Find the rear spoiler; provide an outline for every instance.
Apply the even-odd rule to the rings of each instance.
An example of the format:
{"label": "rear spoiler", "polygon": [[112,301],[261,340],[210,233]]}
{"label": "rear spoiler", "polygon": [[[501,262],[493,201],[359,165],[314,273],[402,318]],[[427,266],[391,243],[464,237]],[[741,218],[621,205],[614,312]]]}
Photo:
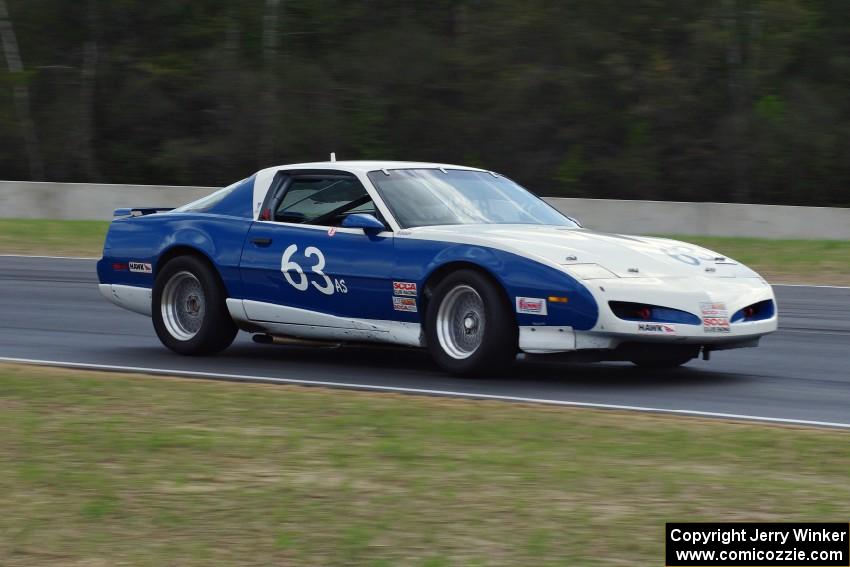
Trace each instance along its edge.
{"label": "rear spoiler", "polygon": [[113,215],[114,218],[127,217],[135,217],[170,211],[175,208],[164,208],[152,207],[150,208],[119,208],[114,210]]}

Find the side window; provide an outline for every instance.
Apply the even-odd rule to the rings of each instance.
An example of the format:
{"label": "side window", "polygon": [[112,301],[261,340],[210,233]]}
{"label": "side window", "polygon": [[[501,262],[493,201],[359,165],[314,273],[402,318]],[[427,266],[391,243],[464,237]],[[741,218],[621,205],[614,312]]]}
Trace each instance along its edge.
{"label": "side window", "polygon": [[189,203],[175,209],[174,212],[207,212],[226,198],[238,188],[242,184],[247,180],[243,179],[200,199]]}
{"label": "side window", "polygon": [[351,178],[338,178],[305,177],[293,179],[275,212],[274,220],[282,222],[331,226],[340,226],[346,215],[356,212],[375,213],[375,207],[370,197],[358,180]]}

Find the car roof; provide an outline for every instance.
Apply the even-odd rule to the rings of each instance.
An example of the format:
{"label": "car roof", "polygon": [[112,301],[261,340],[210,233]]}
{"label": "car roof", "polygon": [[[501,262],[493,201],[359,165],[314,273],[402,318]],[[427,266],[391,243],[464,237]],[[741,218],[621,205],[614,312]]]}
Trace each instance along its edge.
{"label": "car roof", "polygon": [[329,170],[342,171],[362,175],[372,171],[400,169],[437,169],[441,168],[448,169],[474,171],[487,171],[478,168],[456,165],[425,162],[377,160],[349,160],[347,161],[330,161],[281,165],[266,168],[258,171],[255,175],[253,198],[253,210],[254,218],[258,218],[260,205],[265,198],[274,178],[278,171],[297,170]]}
{"label": "car roof", "polygon": [[318,169],[343,170],[360,173],[380,170],[425,168],[432,169],[444,168],[477,171],[486,171],[479,168],[458,165],[426,162],[377,160],[347,160],[345,161],[301,163],[275,166],[267,169],[281,170],[302,169]]}

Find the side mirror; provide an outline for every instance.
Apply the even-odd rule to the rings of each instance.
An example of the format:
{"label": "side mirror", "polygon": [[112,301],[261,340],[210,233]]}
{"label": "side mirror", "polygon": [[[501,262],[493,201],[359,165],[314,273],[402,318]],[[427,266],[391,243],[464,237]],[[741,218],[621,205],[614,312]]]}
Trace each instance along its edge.
{"label": "side mirror", "polygon": [[372,214],[364,213],[354,213],[346,216],[342,223],[342,227],[347,228],[358,228],[363,229],[364,233],[369,234],[375,234],[386,230],[385,225]]}

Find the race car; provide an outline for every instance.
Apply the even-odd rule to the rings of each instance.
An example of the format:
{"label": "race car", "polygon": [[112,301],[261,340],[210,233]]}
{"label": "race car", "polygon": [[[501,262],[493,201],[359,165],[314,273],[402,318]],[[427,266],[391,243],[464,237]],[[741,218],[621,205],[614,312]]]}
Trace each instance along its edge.
{"label": "race car", "polygon": [[518,356],[556,355],[590,361],[625,360],[646,367],[675,367],[714,350],[756,346],[762,336],[777,330],[777,307],[771,286],[749,267],[709,250],[669,239],[601,233],[588,229],[503,175],[472,167],[417,162],[333,161],[270,167],[196,201],[175,209],[117,209],[97,268],[102,295],[119,306],[152,317],[155,332],[165,346],[182,355],[210,355],[230,346],[239,329],[255,334],[257,342],[311,345],[379,343],[426,348],[443,369],[457,375],[477,375],[507,369]]}

